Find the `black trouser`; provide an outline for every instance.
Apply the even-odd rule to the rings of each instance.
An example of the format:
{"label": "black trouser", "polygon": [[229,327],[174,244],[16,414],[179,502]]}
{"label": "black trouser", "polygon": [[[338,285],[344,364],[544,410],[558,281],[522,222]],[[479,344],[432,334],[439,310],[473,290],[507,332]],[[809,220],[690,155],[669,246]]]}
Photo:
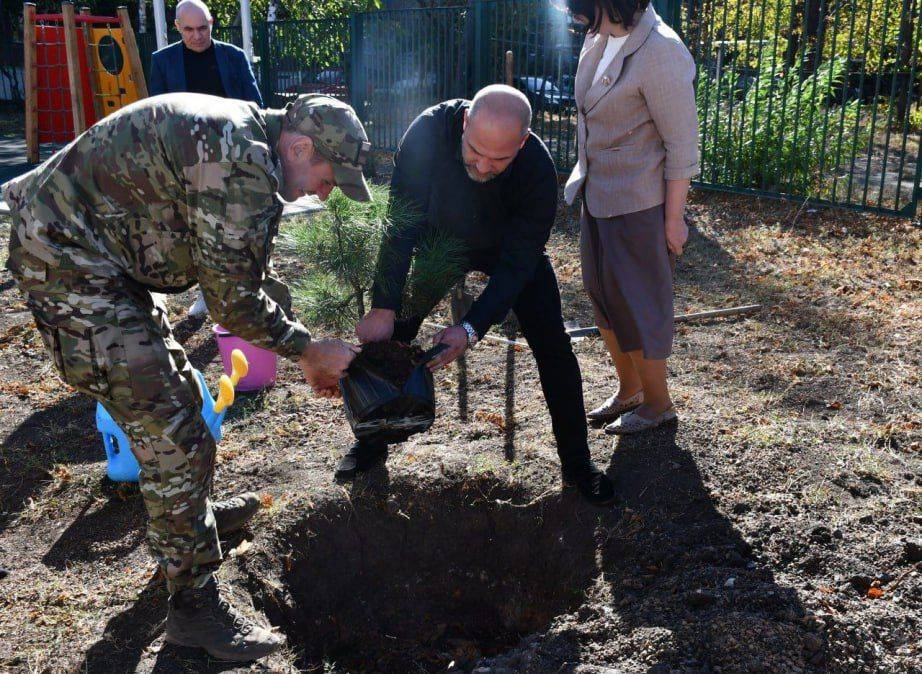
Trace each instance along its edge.
{"label": "black trouser", "polygon": [[[542,255],[531,280],[525,286],[512,307],[524,336],[534,354],[545,399],[551,416],[553,431],[562,464],[581,462],[589,459],[586,418],[579,364],[573,352],[570,339],[564,328],[560,295],[555,274],[547,255]],[[397,322],[393,339],[408,342],[415,338],[424,318]],[[382,445],[360,443],[359,451],[366,447],[370,451],[380,451]]]}

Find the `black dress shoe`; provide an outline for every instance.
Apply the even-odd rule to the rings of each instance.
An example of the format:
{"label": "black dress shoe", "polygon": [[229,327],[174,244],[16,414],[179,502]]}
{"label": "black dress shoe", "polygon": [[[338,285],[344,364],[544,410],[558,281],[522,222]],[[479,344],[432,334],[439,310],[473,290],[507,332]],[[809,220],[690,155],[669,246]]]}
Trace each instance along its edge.
{"label": "black dress shoe", "polygon": [[365,472],[384,462],[388,454],[388,445],[381,443],[367,443],[360,441],[354,444],[342,458],[334,474],[335,479],[339,481],[346,481],[354,479],[357,475]]}
{"label": "black dress shoe", "polygon": [[562,475],[564,487],[575,487],[587,502],[598,507],[604,507],[612,505],[617,500],[612,480],[600,470],[590,460],[572,465],[562,466]]}

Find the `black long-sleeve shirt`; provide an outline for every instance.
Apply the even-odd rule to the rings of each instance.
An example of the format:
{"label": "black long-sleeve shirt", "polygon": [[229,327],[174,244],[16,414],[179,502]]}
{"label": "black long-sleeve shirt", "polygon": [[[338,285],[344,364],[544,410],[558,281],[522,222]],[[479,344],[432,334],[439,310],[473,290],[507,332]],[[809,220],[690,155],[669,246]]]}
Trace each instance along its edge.
{"label": "black long-sleeve shirt", "polygon": [[390,188],[392,199],[402,200],[419,214],[415,221],[386,236],[379,259],[377,281],[373,289],[373,307],[399,311],[414,248],[421,234],[429,225],[437,225],[465,242],[468,246],[469,268],[489,274],[489,282],[463,319],[471,324],[481,337],[494,325],[503,319],[532,275],[544,250],[556,215],[557,181],[553,160],[543,142],[533,133],[505,171],[491,181],[479,183],[468,178],[462,159],[461,144],[464,111],[471,105],[467,100],[451,100],[427,109],[410,126],[399,144]]}
{"label": "black long-sleeve shirt", "polygon": [[206,94],[222,97],[227,97],[220,75],[214,42],[204,52],[194,52],[183,45],[183,59],[186,81],[186,88],[188,92]]}

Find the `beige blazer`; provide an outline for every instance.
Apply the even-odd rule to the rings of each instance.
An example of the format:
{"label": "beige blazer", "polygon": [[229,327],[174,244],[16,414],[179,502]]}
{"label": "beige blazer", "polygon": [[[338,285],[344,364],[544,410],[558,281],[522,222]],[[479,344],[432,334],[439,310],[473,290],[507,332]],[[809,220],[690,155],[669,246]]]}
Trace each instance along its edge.
{"label": "beige blazer", "polygon": [[665,181],[691,178],[699,172],[698,125],[694,88],[695,66],[690,53],[675,32],[659,18],[651,3],[640,17],[619,52],[597,82],[591,83],[607,42],[589,34],[581,52],[575,83],[575,96],[578,110],[577,121],[578,161],[565,186],[564,198],[570,204],[583,189],[586,208],[595,218],[606,218],[640,211],[665,203]]}

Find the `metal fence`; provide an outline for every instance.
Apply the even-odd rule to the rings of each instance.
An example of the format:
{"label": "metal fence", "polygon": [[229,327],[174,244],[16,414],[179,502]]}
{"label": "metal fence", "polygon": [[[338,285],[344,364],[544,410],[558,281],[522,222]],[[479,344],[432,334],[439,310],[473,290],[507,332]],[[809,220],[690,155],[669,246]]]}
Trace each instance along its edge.
{"label": "metal fence", "polygon": [[922,3],[913,0],[685,0],[680,28],[698,66],[697,92],[702,144],[702,185],[726,190],[812,198],[817,202],[890,212],[914,213],[919,181],[919,126],[912,123],[912,108],[919,103]]}
{"label": "metal fence", "polygon": [[260,54],[259,71],[263,94],[269,105],[279,107],[300,93],[322,93],[345,99],[349,99],[347,82],[348,70],[346,62],[350,47],[350,19],[333,19],[320,21],[287,21],[257,26],[254,35],[254,53]]}
{"label": "metal fence", "polygon": [[8,102],[22,103],[24,91],[23,73],[22,69],[23,63],[23,43],[11,41],[0,45],[0,102]]}
{"label": "metal fence", "polygon": [[471,79],[472,46],[468,38],[468,11],[464,8],[435,8],[422,10],[396,10],[362,14],[355,23],[352,74],[352,102],[367,125],[370,140],[378,147],[394,149],[410,122],[424,109],[442,100],[470,95],[473,89]]}
{"label": "metal fence", "polygon": [[487,48],[487,75],[481,78],[481,84],[505,80],[504,54],[510,50],[513,54],[514,85],[525,93],[531,102],[534,114],[532,128],[546,143],[559,169],[566,172],[576,161],[576,111],[574,97],[574,83],[583,36],[573,30],[564,14],[545,3],[527,3],[500,0],[484,5],[483,18]]}
{"label": "metal fence", "polygon": [[[697,92],[702,149],[702,172],[697,184],[707,188],[793,198],[881,212],[913,214],[919,197],[921,114],[917,111],[922,83],[921,0],[653,0],[659,12],[682,36],[698,64]],[[472,95],[481,85],[504,80],[504,52],[514,53],[514,84],[533,101],[533,129],[545,140],[561,172],[568,171],[575,161],[576,112],[572,89],[582,37],[547,0],[475,0],[465,7],[379,11],[330,20],[284,22],[254,25],[254,51],[259,58],[256,69],[266,103],[278,106],[296,93],[321,92],[349,100],[358,110],[376,147],[394,149],[407,125],[426,107],[446,98]],[[240,44],[239,28],[216,31],[215,37]],[[149,63],[152,35],[139,38],[145,66]]]}

